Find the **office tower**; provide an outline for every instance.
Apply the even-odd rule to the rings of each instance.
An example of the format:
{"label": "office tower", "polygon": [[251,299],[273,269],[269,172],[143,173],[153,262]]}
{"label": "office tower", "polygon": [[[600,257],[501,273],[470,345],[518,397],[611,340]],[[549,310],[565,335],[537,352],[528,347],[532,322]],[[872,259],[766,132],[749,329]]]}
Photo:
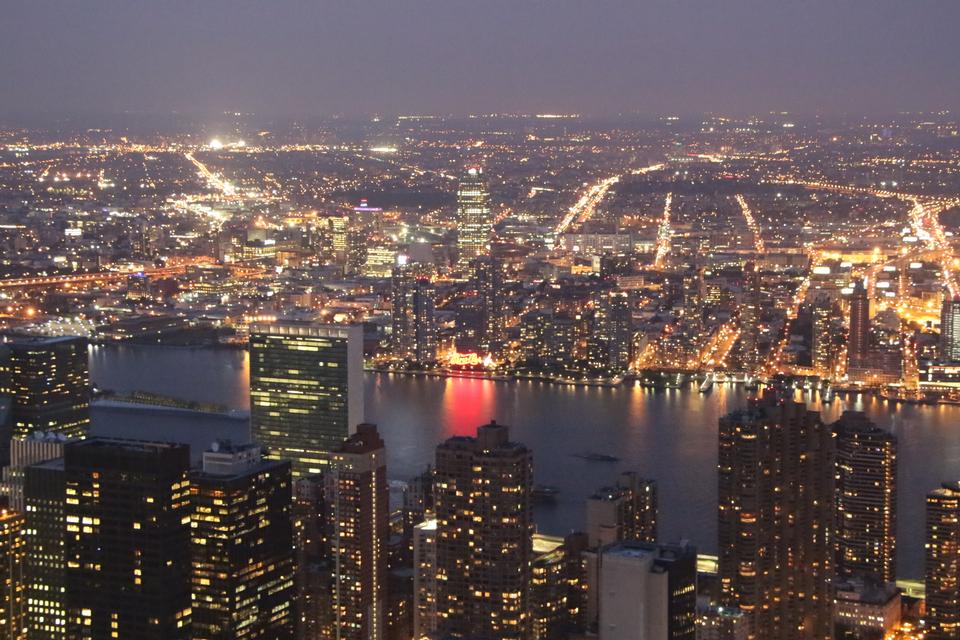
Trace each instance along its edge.
{"label": "office tower", "polygon": [[24,575],[25,543],[24,518],[20,513],[2,508],[0,512],[0,631],[3,637],[13,640],[25,640],[27,629]]}
{"label": "office tower", "polygon": [[832,573],[834,501],[834,457],[832,433],[816,412],[807,411],[805,405],[781,397],[770,389],[760,398],[751,400],[748,407],[719,419],[719,571],[722,606],[739,606],[751,622],[751,638],[787,640],[830,638],[831,614],[829,583]]}
{"label": "office tower", "polygon": [[438,587],[437,580],[437,521],[432,518],[414,526],[412,539],[414,558],[413,566],[414,570],[413,640],[433,637],[437,630],[438,617],[437,604]]}
{"label": "office tower", "polygon": [[833,356],[833,334],[832,330],[833,318],[833,303],[829,297],[822,294],[813,300],[812,311],[811,352],[811,363],[816,373],[822,378],[830,378],[832,374]]}
{"label": "office tower", "polygon": [[761,365],[759,339],[760,341],[761,297],[761,281],[759,268],[754,263],[749,262],[744,265],[743,272],[743,299],[740,308],[740,344],[741,362],[743,369],[749,373],[755,373]]}
{"label": "office tower", "polygon": [[893,435],[870,422],[863,413],[847,411],[832,425],[836,438],[836,507],[837,513],[836,548],[836,570],[839,576],[860,575],[883,583],[896,581],[897,468],[897,440]]}
{"label": "office tower", "polygon": [[929,640],[946,640],[960,638],[960,481],[945,484],[927,495],[926,522],[925,586],[925,624],[927,631],[925,638]]}
{"label": "office tower", "polygon": [[67,640],[76,637],[77,626],[67,613],[66,594],[66,567],[64,552],[66,528],[64,516],[65,504],[65,479],[63,458],[58,458],[29,466],[24,469],[23,492],[25,507],[27,554],[25,565],[28,633],[28,640]]}
{"label": "office tower", "polygon": [[26,437],[36,431],[60,433],[70,437],[84,438],[89,430],[90,418],[89,406],[90,394],[87,341],[78,337],[56,338],[19,338],[0,347],[0,374],[5,388],[4,395],[12,396],[12,436],[18,438]]}
{"label": "office tower", "polygon": [[564,538],[534,533],[532,541],[533,558],[531,568],[530,602],[531,636],[532,640],[553,640],[566,637],[570,633],[582,630],[584,589],[586,576],[581,558],[582,552],[586,547],[584,534],[572,534]]}
{"label": "office tower", "polygon": [[64,449],[65,519],[64,557],[66,565],[66,587],[68,618],[79,626],[78,638],[136,638],[140,640],[186,640],[191,639],[189,446],[178,444],[97,438],[68,444]]}
{"label": "office tower", "polygon": [[361,326],[279,323],[252,326],[250,338],[250,387],[252,432],[255,441],[264,446],[269,459],[291,461],[294,477],[319,473],[325,468],[330,452],[352,433],[355,425],[363,421],[362,330]]}
{"label": "office tower", "polygon": [[493,229],[493,216],[489,204],[489,195],[486,182],[481,168],[471,167],[460,179],[457,195],[458,205],[457,213],[459,264],[462,268],[470,264],[473,259],[489,253],[489,246]]}
{"label": "office tower", "polygon": [[10,443],[10,465],[3,468],[3,490],[7,497],[10,508],[21,513],[25,512],[24,505],[24,471],[26,467],[37,463],[62,457],[63,447],[69,439],[61,433],[37,431],[21,439],[13,439]]}
{"label": "office tower", "polygon": [[435,289],[429,279],[417,274],[414,268],[402,261],[393,269],[392,284],[392,352],[395,357],[419,363],[427,363],[435,361],[437,356],[438,338],[436,322],[434,317],[436,293]]}
{"label": "office tower", "polygon": [[598,636],[600,640],[694,640],[696,631],[696,549],[688,544],[662,545],[638,542],[621,542],[600,550],[599,585],[599,617]]}
{"label": "office tower", "polygon": [[332,636],[332,609],[330,597],[333,572],[330,567],[327,534],[327,514],[322,475],[301,477],[295,482],[294,515],[294,536],[297,601],[297,640],[326,640]]}
{"label": "office tower", "polygon": [[505,265],[501,259],[494,256],[485,256],[477,259],[475,277],[480,305],[479,332],[479,349],[495,356],[501,354],[506,342],[507,301]]}
{"label": "office tower", "polygon": [[237,446],[217,441],[203,456],[202,469],[191,474],[190,495],[192,513],[191,532],[192,566],[192,608],[193,640],[225,640],[263,638],[292,640],[294,636],[294,583],[292,509],[292,491],[289,461],[263,461],[259,446],[251,444]]}
{"label": "office tower", "polygon": [[436,451],[435,506],[437,520],[438,634],[482,640],[526,640],[530,637],[529,598],[533,524],[531,510],[532,452],[522,444],[509,441],[509,427],[492,422],[478,428],[476,437],[453,437],[438,446]]}
{"label": "office tower", "polygon": [[633,334],[632,315],[627,294],[622,292],[606,292],[601,295],[597,305],[595,321],[595,334],[602,348],[603,362],[599,364],[615,372],[622,372],[627,370],[631,363],[631,351]]}
{"label": "office tower", "polygon": [[389,487],[387,482],[384,444],[374,424],[359,424],[356,432],[332,453],[329,472],[325,476],[325,498],[328,510],[330,562],[334,570],[331,600],[333,611],[334,637],[343,640],[382,640],[385,636],[385,616],[387,580],[387,544],[389,537]]}
{"label": "office tower", "polygon": [[940,324],[940,360],[945,363],[952,362],[960,362],[960,298],[951,298],[945,297],[942,304]]}
{"label": "office tower", "polygon": [[858,281],[855,285],[850,301],[849,330],[847,345],[847,351],[848,369],[862,369],[867,366],[870,347],[870,335],[869,302],[867,291],[862,281]]}
{"label": "office tower", "polygon": [[634,472],[625,472],[619,475],[616,485],[609,487],[603,487],[587,499],[587,534],[590,546],[595,548],[621,541],[657,542],[657,486],[655,481],[644,479]]}

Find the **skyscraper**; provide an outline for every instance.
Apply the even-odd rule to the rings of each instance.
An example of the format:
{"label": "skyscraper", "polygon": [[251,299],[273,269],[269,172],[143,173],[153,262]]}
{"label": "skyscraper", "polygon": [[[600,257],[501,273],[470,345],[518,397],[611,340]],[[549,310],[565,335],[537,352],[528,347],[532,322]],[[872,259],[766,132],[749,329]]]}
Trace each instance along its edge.
{"label": "skyscraper", "polygon": [[438,620],[437,603],[438,586],[437,581],[437,521],[431,518],[415,526],[413,530],[414,578],[413,640],[420,640],[431,637],[436,633]]}
{"label": "skyscraper", "polygon": [[893,582],[896,578],[897,468],[897,441],[895,436],[871,423],[862,412],[846,411],[832,427],[836,435],[836,481],[837,521],[836,544],[837,548],[836,569],[839,575],[859,575],[883,582]]}
{"label": "skyscraper", "polygon": [[402,262],[393,268],[392,285],[392,350],[395,357],[420,363],[428,363],[436,360],[437,352],[437,329],[434,315],[436,291],[429,279],[417,273],[414,267]]}
{"label": "skyscraper", "polygon": [[603,356],[603,362],[598,364],[618,373],[625,371],[629,368],[631,361],[631,352],[633,333],[632,314],[627,293],[616,291],[614,292],[605,292],[600,296],[597,306],[595,321],[595,337],[599,342]]}
{"label": "skyscraper", "polygon": [[67,640],[76,637],[77,626],[72,618],[68,617],[66,601],[66,565],[64,555],[66,529],[64,516],[65,504],[65,479],[63,458],[58,458],[29,466],[24,469],[23,493],[25,506],[27,553],[25,569],[28,633],[28,640]]}
{"label": "skyscraper", "polygon": [[552,640],[566,637],[572,632],[582,630],[583,591],[586,575],[580,558],[586,541],[583,535],[575,533],[563,538],[534,533],[532,545],[533,559],[531,566],[530,611],[532,629],[530,637],[534,640]]}
{"label": "skyscraper", "polygon": [[787,400],[771,389],[760,398],[751,400],[747,409],[734,412],[720,419],[719,448],[719,574],[721,585],[721,605],[742,608],[751,623],[751,638],[787,640],[831,637],[831,606],[830,591],[834,488],[833,476],[834,456],[832,433],[816,412],[807,411],[804,404]]}
{"label": "skyscraper", "polygon": [[960,482],[945,483],[927,496],[926,521],[925,592],[926,613],[924,618],[927,631],[926,640],[946,640],[960,638]]}
{"label": "skyscraper", "polygon": [[191,639],[189,446],[176,444],[98,438],[68,444],[64,450],[65,505],[64,510],[65,529],[64,548],[68,616],[79,628],[78,638],[136,638],[140,640],[187,640]]}
{"label": "skyscraper", "polygon": [[255,441],[264,446],[269,459],[291,461],[294,477],[322,472],[330,455],[363,419],[362,327],[354,325],[331,325],[278,323],[252,326],[250,340],[250,390],[252,433]]}
{"label": "skyscraper", "polygon": [[331,597],[332,572],[329,561],[327,509],[324,494],[323,477],[318,475],[299,478],[295,483],[295,494],[294,513],[298,625],[297,640],[326,640],[332,636],[332,612]]}
{"label": "skyscraper", "polygon": [[940,359],[944,362],[960,362],[960,298],[945,298],[942,304],[940,324]]}
{"label": "skyscraper", "polygon": [[23,573],[25,552],[24,519],[20,513],[2,508],[0,512],[0,631],[3,637],[12,640],[25,640],[27,629],[25,586]]}
{"label": "skyscraper", "polygon": [[192,600],[193,640],[225,640],[263,638],[292,640],[294,636],[294,580],[290,464],[286,461],[264,461],[258,446],[252,444],[237,446],[226,443],[215,443],[213,449],[204,453],[202,470],[191,474]]}
{"label": "skyscraper", "polygon": [[57,433],[67,436],[81,438],[86,436],[90,422],[90,384],[88,363],[87,340],[75,337],[58,338],[20,338],[0,346],[0,373],[5,395],[12,396],[12,437],[23,438],[37,431]]}
{"label": "skyscraper", "polygon": [[847,351],[848,369],[858,370],[867,367],[870,347],[870,334],[869,301],[867,291],[862,281],[858,281],[855,285],[850,301],[849,331],[847,345]]}
{"label": "skyscraper", "polygon": [[816,373],[824,378],[828,378],[832,375],[833,355],[833,303],[827,295],[820,295],[813,301],[812,310],[811,355],[811,363]]}
{"label": "skyscraper", "polygon": [[331,602],[333,609],[333,636],[340,640],[383,640],[386,632],[385,619],[387,600],[387,544],[389,537],[389,487],[387,482],[384,444],[374,424],[359,424],[355,433],[332,453],[329,473],[325,474],[325,498],[328,510],[330,562],[333,570]]}
{"label": "skyscraper", "polygon": [[601,488],[587,499],[587,535],[591,547],[599,547],[621,541],[630,541],[657,542],[657,486],[655,481],[644,479],[634,472],[624,472],[619,476],[615,486]]}
{"label": "skyscraper", "polygon": [[533,524],[531,508],[532,452],[524,445],[510,441],[508,427],[492,422],[478,428],[476,437],[453,437],[438,446],[436,452],[435,507],[437,518],[438,633],[455,637],[468,637],[480,640],[526,640],[530,637],[529,600]]}
{"label": "skyscraper", "polygon": [[506,273],[503,261],[499,258],[491,255],[479,258],[476,263],[475,277],[480,305],[479,348],[497,357],[502,351],[506,340],[507,302],[506,282]]}
{"label": "skyscraper", "polygon": [[457,194],[458,206],[457,213],[459,264],[462,269],[468,266],[472,260],[479,256],[488,254],[493,227],[493,217],[489,204],[489,195],[481,167],[470,167],[461,178]]}
{"label": "skyscraper", "polygon": [[600,550],[599,586],[599,617],[598,636],[600,640],[694,640],[696,632],[696,549],[688,545],[661,545],[637,542],[622,542]]}
{"label": "skyscraper", "polygon": [[740,326],[741,332],[740,345],[742,366],[749,373],[756,372],[761,363],[759,347],[760,334],[761,300],[761,275],[755,263],[749,262],[743,267],[743,298],[740,310]]}

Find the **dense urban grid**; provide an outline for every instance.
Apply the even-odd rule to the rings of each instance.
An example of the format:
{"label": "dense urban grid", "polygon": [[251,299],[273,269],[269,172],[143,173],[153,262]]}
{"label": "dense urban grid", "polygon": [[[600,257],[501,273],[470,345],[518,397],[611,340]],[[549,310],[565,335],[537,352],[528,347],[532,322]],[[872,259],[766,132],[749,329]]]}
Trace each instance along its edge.
{"label": "dense urban grid", "polygon": [[[71,120],[0,130],[0,446],[6,508],[0,514],[0,627],[13,639],[560,640],[960,639],[960,484],[955,476],[928,488],[923,580],[897,574],[897,437],[854,410],[830,424],[808,406],[851,394],[872,395],[897,405],[960,404],[960,122],[946,111],[876,119],[806,119],[779,112],[759,116],[596,120],[573,114],[377,117],[367,121],[283,121],[230,112],[208,121],[119,117],[108,123]],[[641,469],[611,473],[608,486],[584,489],[585,530],[559,537],[536,531],[532,505],[553,500],[557,489],[534,481],[536,455],[493,416],[476,415],[476,433],[438,442],[432,467],[402,484],[402,499],[392,500],[384,437],[365,415],[363,380],[365,375],[464,377],[598,387],[689,388],[706,396],[718,385],[743,385],[754,397],[718,422],[716,477],[692,468],[718,487],[716,556],[658,532],[658,483]],[[91,430],[91,406],[101,402],[215,414],[224,408],[145,391],[123,394],[91,385],[88,346],[111,343],[248,349],[250,366],[249,437],[196,450],[180,442],[96,436]],[[619,461],[614,452],[585,451],[577,455],[597,465]]]}

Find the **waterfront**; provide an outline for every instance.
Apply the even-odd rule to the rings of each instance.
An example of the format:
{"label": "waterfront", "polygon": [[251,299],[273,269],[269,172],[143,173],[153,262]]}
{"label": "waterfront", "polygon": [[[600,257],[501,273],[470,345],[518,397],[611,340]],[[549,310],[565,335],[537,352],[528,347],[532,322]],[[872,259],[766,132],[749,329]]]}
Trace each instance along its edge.
{"label": "waterfront", "polygon": [[[749,394],[741,387],[716,385],[710,394],[699,394],[695,386],[684,389],[656,391],[639,387],[578,387],[526,381],[502,382],[478,379],[417,377],[392,374],[367,374],[365,381],[367,420],[378,423],[388,448],[388,473],[392,479],[407,479],[431,463],[435,444],[450,435],[471,434],[478,424],[493,419],[511,425],[513,436],[533,448],[537,482],[561,488],[556,504],[537,507],[537,525],[546,533],[564,533],[584,524],[584,499],[596,488],[613,480],[618,470],[634,469],[660,482],[660,530],[662,539],[690,538],[703,552],[716,552],[716,498],[717,420],[721,415],[744,404]],[[881,426],[895,432],[900,439],[899,530],[900,576],[922,576],[925,493],[943,481],[960,476],[960,406],[897,405],[872,397],[838,398],[823,410],[824,420],[833,420],[846,408],[862,409]],[[247,408],[247,353],[241,350],[119,346],[91,347],[91,377],[98,386],[121,392],[143,390],[205,402],[218,402],[237,409]],[[195,415],[142,415],[135,412],[98,409],[93,414],[97,430],[115,430],[130,420],[142,421],[144,434],[168,422],[177,438],[204,427]],[[590,462],[573,456],[587,450],[619,456],[619,463]]]}

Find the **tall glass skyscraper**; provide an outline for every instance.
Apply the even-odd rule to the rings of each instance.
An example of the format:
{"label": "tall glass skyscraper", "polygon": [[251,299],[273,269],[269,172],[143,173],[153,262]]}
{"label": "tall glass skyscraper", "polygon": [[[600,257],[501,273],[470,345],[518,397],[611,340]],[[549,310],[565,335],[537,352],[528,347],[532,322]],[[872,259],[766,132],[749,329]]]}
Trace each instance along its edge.
{"label": "tall glass skyscraper", "polygon": [[362,327],[358,325],[334,325],[279,323],[252,326],[250,333],[250,396],[253,439],[267,449],[267,459],[290,460],[294,477],[324,472],[329,460],[329,454],[338,448],[363,420],[363,392]]}
{"label": "tall glass skyscraper", "polygon": [[489,192],[481,168],[472,167],[461,177],[457,194],[458,201],[457,222],[459,231],[458,240],[459,259],[458,264],[465,268],[475,257],[488,254],[493,225],[493,217],[489,204]]}

